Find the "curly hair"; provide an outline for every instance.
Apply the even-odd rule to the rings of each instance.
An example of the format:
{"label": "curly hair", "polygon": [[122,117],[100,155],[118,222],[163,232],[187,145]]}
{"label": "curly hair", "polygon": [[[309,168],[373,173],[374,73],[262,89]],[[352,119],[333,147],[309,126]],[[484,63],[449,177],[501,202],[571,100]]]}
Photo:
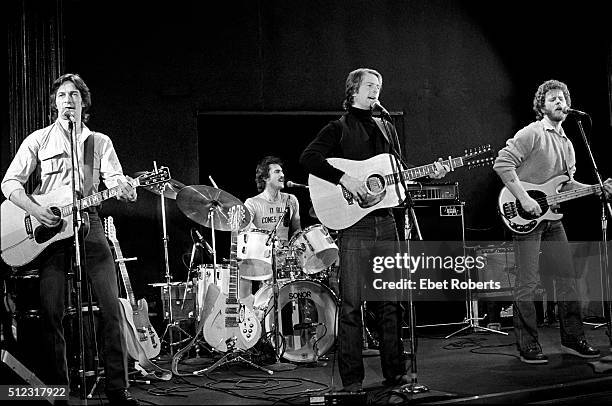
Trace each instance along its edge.
{"label": "curly hair", "polygon": [[265,189],[266,181],[269,177],[270,165],[275,164],[279,164],[282,168],[283,164],[281,159],[277,157],[273,156],[266,156],[258,162],[256,169],[255,183],[259,192],[261,192]]}
{"label": "curly hair", "polygon": [[378,77],[378,78],[382,86],[382,75],[377,71],[373,69],[367,68],[359,68],[349,73],[349,74],[346,80],[345,91],[345,98],[343,102],[343,109],[346,110],[353,104],[354,96],[358,89],[361,84],[364,74],[372,74]]}
{"label": "curly hair", "polygon": [[535,94],[533,101],[533,110],[535,111],[537,120],[539,120],[543,118],[542,110],[545,104],[545,97],[547,93],[552,90],[561,90],[563,93],[568,107],[571,107],[571,99],[569,90],[566,84],[562,82],[555,80],[551,79],[541,84],[538,88]]}
{"label": "curly hair", "polygon": [[72,82],[79,91],[82,99],[82,122],[86,124],[90,116],[87,112],[91,106],[91,93],[88,87],[80,76],[81,75],[68,73],[61,76],[54,81],[51,87],[49,103],[50,101],[50,117],[51,121],[55,121],[58,115],[58,111],[56,105],[56,95],[59,88],[62,84],[68,81]]}

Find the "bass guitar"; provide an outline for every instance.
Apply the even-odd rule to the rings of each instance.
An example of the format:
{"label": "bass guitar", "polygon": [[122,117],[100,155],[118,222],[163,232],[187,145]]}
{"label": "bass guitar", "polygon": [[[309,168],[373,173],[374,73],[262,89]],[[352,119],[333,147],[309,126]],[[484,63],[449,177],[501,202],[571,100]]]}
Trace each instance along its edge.
{"label": "bass guitar", "polygon": [[563,215],[552,211],[553,206],[557,205],[563,202],[590,195],[597,193],[600,189],[599,185],[593,185],[571,190],[560,192],[559,191],[563,184],[569,180],[569,177],[565,175],[559,175],[542,184],[534,184],[526,182],[520,182],[527,194],[539,204],[542,213],[539,216],[528,213],[523,209],[520,203],[514,196],[506,186],[501,191],[498,198],[498,211],[505,225],[513,232],[520,234],[528,234],[544,220],[557,220],[561,219]]}
{"label": "bass guitar", "polygon": [[[51,206],[51,210],[61,218],[57,226],[50,228],[43,225],[35,218],[9,200],[4,201],[0,207],[0,255],[4,262],[10,266],[19,267],[26,265],[36,258],[52,243],[72,237],[75,231],[72,225],[72,190],[70,186],[65,186],[43,195],[30,195],[33,201],[42,206]],[[170,174],[168,168],[162,167],[157,171],[147,172],[130,181],[131,187],[144,186],[149,186],[170,180]],[[77,205],[79,212],[104,201],[119,194],[121,185],[113,187],[78,200]],[[88,217],[86,212],[82,213],[83,227],[88,230]]]}
{"label": "bass guitar", "polygon": [[161,347],[159,338],[149,319],[148,310],[148,302],[143,298],[136,302],[122,252],[116,236],[116,231],[113,218],[109,216],[104,221],[105,230],[106,236],[115,252],[115,259],[119,266],[121,276],[127,295],[128,299],[123,298],[119,298],[127,324],[126,329],[130,329],[137,340],[133,340],[130,335],[126,335],[128,346],[128,353],[134,359],[138,360],[138,348],[134,347],[139,344],[147,359],[152,359],[159,355]]}
{"label": "bass guitar", "polygon": [[231,244],[229,278],[229,289],[227,294],[223,293],[216,284],[210,284],[207,291],[203,313],[204,321],[203,328],[203,336],[207,343],[217,350],[223,352],[231,351],[235,349],[245,350],[255,345],[259,340],[261,333],[261,326],[251,307],[241,302],[238,296],[238,285],[237,244],[239,228],[244,219],[246,209],[241,205],[237,205],[230,208],[229,213],[229,223],[231,230]]}
{"label": "bass guitar", "polygon": [[[308,180],[309,191],[315,213],[321,223],[331,229],[338,230],[344,229],[354,224],[372,211],[383,208],[396,207],[404,201],[406,193],[402,185],[402,180],[409,181],[432,174],[437,170],[434,163],[405,170],[392,155],[383,153],[366,160],[360,161],[338,158],[332,158],[326,159],[331,165],[358,179],[362,179],[369,192],[367,202],[358,203],[352,194],[341,185],[336,185],[311,174]],[[452,170],[459,167],[465,166],[469,169],[474,167],[492,164],[495,158],[491,154],[491,148],[488,144],[466,151],[463,156],[453,158],[440,162]]]}

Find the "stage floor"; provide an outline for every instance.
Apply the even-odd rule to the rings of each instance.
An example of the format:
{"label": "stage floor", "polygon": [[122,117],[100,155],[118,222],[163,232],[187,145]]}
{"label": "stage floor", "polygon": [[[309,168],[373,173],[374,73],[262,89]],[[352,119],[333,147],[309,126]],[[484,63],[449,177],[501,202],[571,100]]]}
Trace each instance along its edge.
{"label": "stage floor", "polygon": [[[507,330],[508,336],[479,332],[470,332],[444,339],[444,335],[457,330],[457,327],[433,328],[419,328],[417,343],[417,382],[428,387],[429,391],[405,398],[403,404],[450,403],[481,404],[532,403],[579,404],[609,402],[612,397],[612,371],[597,373],[586,360],[561,353],[558,326],[545,326],[540,329],[540,339],[544,353],[550,357],[547,365],[528,365],[519,361],[512,330]],[[183,376],[175,376],[169,381],[156,381],[149,384],[133,383],[130,392],[144,404],[165,405],[183,404],[247,405],[262,404],[323,404],[322,396],[341,387],[337,366],[332,348],[327,355],[326,365],[297,364],[297,369],[269,375],[240,363],[219,368],[207,375],[195,376],[192,372],[209,367],[216,358],[204,355],[182,359],[178,369]],[[366,373],[364,388],[368,404],[386,404],[389,398],[387,389],[382,386],[379,356],[371,356],[364,359]],[[603,328],[595,330],[585,325],[590,343],[601,350],[604,357],[610,355],[609,341]],[[168,355],[158,359],[158,365],[170,369]],[[89,405],[105,402],[104,395],[88,400]],[[73,397],[69,403],[80,404],[80,399]]]}

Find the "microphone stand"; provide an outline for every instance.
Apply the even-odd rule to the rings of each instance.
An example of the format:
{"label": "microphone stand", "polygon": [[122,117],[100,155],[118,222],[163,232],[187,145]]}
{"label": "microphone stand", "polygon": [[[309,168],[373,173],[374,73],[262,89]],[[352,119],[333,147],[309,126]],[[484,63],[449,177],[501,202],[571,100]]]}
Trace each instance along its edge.
{"label": "microphone stand", "polygon": [[609,259],[607,237],[607,217],[612,218],[612,209],[604,191],[603,181],[600,174],[589,143],[580,118],[576,116],[576,120],[581,136],[582,140],[586,148],[595,177],[602,193],[600,197],[602,209],[601,212],[601,223],[602,237],[600,255],[600,264],[603,274],[604,295],[602,298],[602,303],[604,311],[606,330],[609,340],[609,346],[612,347],[612,324],[611,320],[612,310],[612,299],[610,289]]}
{"label": "microphone stand", "polygon": [[[276,263],[277,230],[279,226],[284,220],[287,214],[287,209],[283,213],[283,214],[276,224],[273,230],[270,231],[269,236],[264,246],[268,246],[271,244],[272,271],[273,305],[274,312],[273,327],[272,333],[274,334],[275,359],[275,363],[267,366],[271,371],[286,371],[295,369],[296,365],[289,363],[280,362],[280,353],[279,336],[281,332],[279,328],[279,313],[280,309],[278,308],[279,288],[277,276]],[[265,316],[263,321],[265,325]]]}
{"label": "microphone stand", "polygon": [[79,209],[78,205],[79,199],[77,192],[76,183],[75,172],[77,157],[75,157],[76,141],[76,127],[71,119],[69,119],[70,140],[71,150],[71,163],[72,167],[71,174],[72,196],[72,219],[75,259],[73,266],[74,271],[73,276],[75,281],[74,285],[76,301],[76,309],[79,337],[79,365],[80,389],[81,399],[87,404],[87,399],[85,361],[85,350],[83,325],[82,302],[82,276],[83,272],[81,254],[81,247],[79,235],[80,226]]}
{"label": "microphone stand", "polygon": [[[396,390],[400,395],[407,394],[416,394],[429,391],[429,388],[425,385],[418,383],[416,350],[415,339],[416,341],[415,329],[416,325],[414,313],[414,306],[412,289],[408,289],[409,317],[410,341],[410,356],[411,364],[410,383],[405,384]],[[414,223],[417,224],[416,228],[421,239],[420,232],[414,210],[414,203],[411,196],[403,173],[403,169],[408,167],[401,154],[401,149],[397,133],[389,130],[384,115],[382,118],[383,127],[386,133],[392,155],[395,159],[395,166],[399,167],[399,171],[400,185],[404,188],[405,194],[404,209],[409,211],[409,214],[405,214],[405,220],[410,215]],[[410,258],[410,240],[406,237],[404,240],[407,254]],[[409,269],[408,274],[409,286],[412,286],[412,273]],[[392,141],[391,134],[396,135]],[[389,122],[392,118],[387,115]],[[396,147],[392,144],[395,143]]]}

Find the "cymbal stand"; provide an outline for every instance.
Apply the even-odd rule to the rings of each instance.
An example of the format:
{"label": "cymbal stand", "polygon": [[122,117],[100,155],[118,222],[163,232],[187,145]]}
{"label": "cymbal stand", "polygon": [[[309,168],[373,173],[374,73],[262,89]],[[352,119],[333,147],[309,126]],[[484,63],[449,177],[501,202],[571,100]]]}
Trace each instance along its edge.
{"label": "cymbal stand", "polygon": [[269,235],[266,246],[272,245],[272,276],[273,298],[274,320],[272,331],[274,336],[275,358],[275,363],[268,366],[272,371],[286,371],[295,369],[296,365],[289,363],[280,362],[281,347],[279,340],[279,336],[282,334],[279,328],[279,288],[276,265],[276,256],[277,230],[279,225],[287,214],[286,210]]}
{"label": "cymbal stand", "polygon": [[[168,242],[167,227],[164,192],[168,182],[163,182],[158,187],[160,194],[161,204],[162,220],[164,256],[165,272],[166,286],[168,294],[168,323],[160,341],[165,341],[164,339],[168,334],[168,340],[171,357],[174,355],[174,349],[173,347],[183,342],[189,338],[191,338],[191,335],[181,328],[175,320],[174,321],[172,306],[172,294],[171,277],[169,265]],[[187,336],[187,338],[174,343],[173,340],[173,329],[177,330],[178,332]],[[155,160],[154,162],[155,173],[158,171]],[[186,285],[184,289],[188,289]]]}

